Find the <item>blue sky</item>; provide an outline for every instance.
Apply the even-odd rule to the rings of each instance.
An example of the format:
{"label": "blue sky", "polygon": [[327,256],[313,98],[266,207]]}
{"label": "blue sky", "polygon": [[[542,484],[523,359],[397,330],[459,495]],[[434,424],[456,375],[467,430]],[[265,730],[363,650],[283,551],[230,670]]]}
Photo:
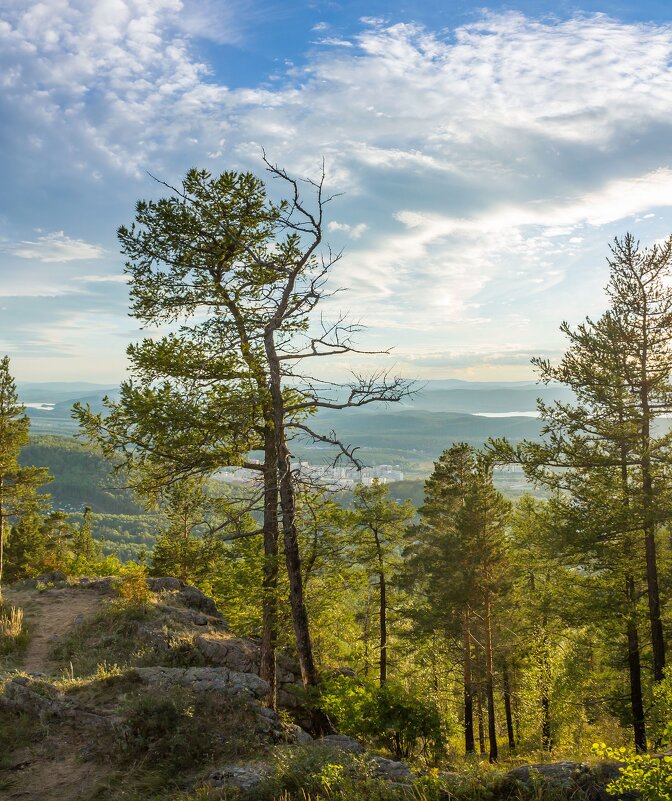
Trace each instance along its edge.
{"label": "blue sky", "polygon": [[[369,325],[365,346],[396,349],[386,362],[411,377],[496,380],[531,378],[530,356],[558,356],[564,345],[557,326],[602,311],[608,241],[630,229],[646,244],[672,232],[672,8],[669,2],[492,3],[487,6],[458,0],[438,9],[430,2],[256,2],[252,0],[5,0],[0,7],[0,352],[9,354],[18,379],[117,382],[124,374],[126,344],[142,335],[127,314],[127,292],[115,236],[117,226],[131,221],[137,198],[161,195],[147,171],[174,183],[190,166],[261,171],[260,149],[297,176],[316,176],[324,156],[331,188],[344,194],[331,204],[327,235],[334,247],[346,249],[331,281],[350,290],[325,305],[327,316],[346,311]],[[347,360],[335,370],[364,367]]]}

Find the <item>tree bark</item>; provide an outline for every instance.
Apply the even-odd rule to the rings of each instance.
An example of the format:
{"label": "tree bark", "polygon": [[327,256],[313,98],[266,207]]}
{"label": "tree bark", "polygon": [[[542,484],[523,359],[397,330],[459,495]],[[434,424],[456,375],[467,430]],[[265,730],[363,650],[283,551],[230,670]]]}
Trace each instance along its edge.
{"label": "tree bark", "polygon": [[463,617],[463,637],[464,659],[464,724],[465,746],[465,753],[470,754],[475,753],[474,726],[473,721],[473,692],[471,658],[471,638],[469,614],[468,607],[465,606]]}
{"label": "tree bark", "polygon": [[492,637],[491,605],[489,592],[486,592],[484,602],[485,646],[486,694],[487,702],[488,728],[489,752],[489,761],[492,763],[497,761],[498,757],[498,750],[496,726],[494,696],[493,654]]}
{"label": "tree bark", "polygon": [[629,605],[627,624],[628,659],[630,686],[630,694],[635,746],[638,753],[644,753],[647,749],[645,719],[642,692],[640,654],[638,634],[635,612],[635,604],[636,600],[634,580],[633,576],[627,576],[626,581]]}
{"label": "tree bark", "polygon": [[264,507],[263,530],[264,556],[262,591],[262,634],[260,664],[260,677],[269,683],[268,705],[275,710],[277,703],[276,659],[277,633],[277,602],[278,560],[278,465],[276,444],[272,427],[266,425],[264,433],[265,451],[263,479],[264,483]]}
{"label": "tree bark", "polygon": [[387,629],[386,606],[386,584],[384,572],[379,572],[380,596],[380,662],[379,681],[381,686],[387,681]]}
{"label": "tree bark", "polygon": [[381,545],[378,531],[374,528],[372,531],[376,547],[376,551],[379,568],[378,574],[379,584],[379,635],[380,645],[379,668],[379,682],[381,686],[387,681],[387,599],[386,597],[387,589]]}
{"label": "tree bark", "polygon": [[478,728],[479,749],[481,755],[485,755],[485,732],[483,708],[483,690],[482,685],[483,673],[482,662],[478,645],[475,650],[476,656],[477,679],[476,684],[476,704]]}
{"label": "tree bark", "polygon": [[[303,588],[301,561],[295,515],[295,494],[291,473],[291,458],[286,439],[284,399],[282,392],[280,364],[275,347],[273,329],[265,331],[264,342],[270,377],[270,393],[273,407],[274,425],[274,434],[278,464],[279,493],[282,523],[283,542],[290,589],[290,603],[298,657],[303,686],[307,688],[318,684],[319,678],[313,655]],[[327,730],[331,728],[325,718],[321,726]]]}
{"label": "tree bark", "polygon": [[655,535],[655,522],[653,518],[654,497],[650,455],[651,441],[650,423],[651,417],[648,370],[649,365],[648,317],[645,312],[642,323],[643,337],[641,349],[641,377],[640,400],[642,417],[641,438],[641,459],[643,514],[644,520],[643,530],[645,543],[647,592],[651,633],[654,682],[663,681],[666,658],[663,629],[661,617]]}
{"label": "tree bark", "polygon": [[511,687],[507,661],[503,661],[503,680],[504,700],[506,724],[509,749],[510,752],[514,752],[516,748],[515,736],[514,733],[512,712],[511,697]]}

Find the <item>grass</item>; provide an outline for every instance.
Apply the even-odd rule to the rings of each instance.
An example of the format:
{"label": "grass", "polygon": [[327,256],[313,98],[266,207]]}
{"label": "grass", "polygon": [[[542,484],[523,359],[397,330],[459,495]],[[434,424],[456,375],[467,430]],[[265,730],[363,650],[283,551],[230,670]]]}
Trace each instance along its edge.
{"label": "grass", "polygon": [[29,637],[27,628],[25,624],[23,610],[14,606],[7,606],[0,600],[0,667],[8,670],[15,669],[18,665],[27,645]]}
{"label": "grass", "polygon": [[169,667],[190,667],[204,664],[204,659],[193,643],[193,634],[181,622],[161,613],[154,605],[121,599],[107,603],[92,617],[84,621],[63,637],[53,650],[51,656],[70,677],[94,676],[102,663],[123,670],[136,666],[151,665]]}

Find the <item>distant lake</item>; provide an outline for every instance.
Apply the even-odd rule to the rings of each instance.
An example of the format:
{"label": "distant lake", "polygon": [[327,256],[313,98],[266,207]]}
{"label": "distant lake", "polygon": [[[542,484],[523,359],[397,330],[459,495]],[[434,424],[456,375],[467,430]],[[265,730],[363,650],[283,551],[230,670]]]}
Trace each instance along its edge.
{"label": "distant lake", "polygon": [[46,411],[53,411],[55,404],[53,403],[24,403],[23,405],[28,408],[36,409]]}

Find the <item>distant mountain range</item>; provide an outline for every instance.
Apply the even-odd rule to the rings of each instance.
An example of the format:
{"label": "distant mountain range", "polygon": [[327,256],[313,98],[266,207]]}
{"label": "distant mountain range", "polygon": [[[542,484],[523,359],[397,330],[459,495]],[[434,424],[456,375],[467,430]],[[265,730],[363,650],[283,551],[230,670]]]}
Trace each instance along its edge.
{"label": "distant mountain range", "polygon": [[[505,436],[515,441],[539,436],[540,422],[534,417],[537,397],[547,402],[572,399],[566,387],[539,385],[533,382],[468,382],[456,380],[418,382],[416,392],[401,403],[385,405],[373,404],[364,408],[321,412],[311,421],[316,430],[325,433],[335,430],[344,442],[361,447],[360,456],[369,464],[393,463],[412,471],[422,464],[423,469],[454,441],[465,441],[478,446],[490,437]],[[70,415],[73,403],[79,401],[100,412],[103,396],[118,397],[118,388],[82,382],[61,382],[19,384],[20,399],[27,404],[41,404],[42,408],[28,408],[33,433],[71,436],[78,430]],[[332,456],[332,450],[303,441],[295,441],[292,449],[298,458],[313,462],[324,461]]]}

